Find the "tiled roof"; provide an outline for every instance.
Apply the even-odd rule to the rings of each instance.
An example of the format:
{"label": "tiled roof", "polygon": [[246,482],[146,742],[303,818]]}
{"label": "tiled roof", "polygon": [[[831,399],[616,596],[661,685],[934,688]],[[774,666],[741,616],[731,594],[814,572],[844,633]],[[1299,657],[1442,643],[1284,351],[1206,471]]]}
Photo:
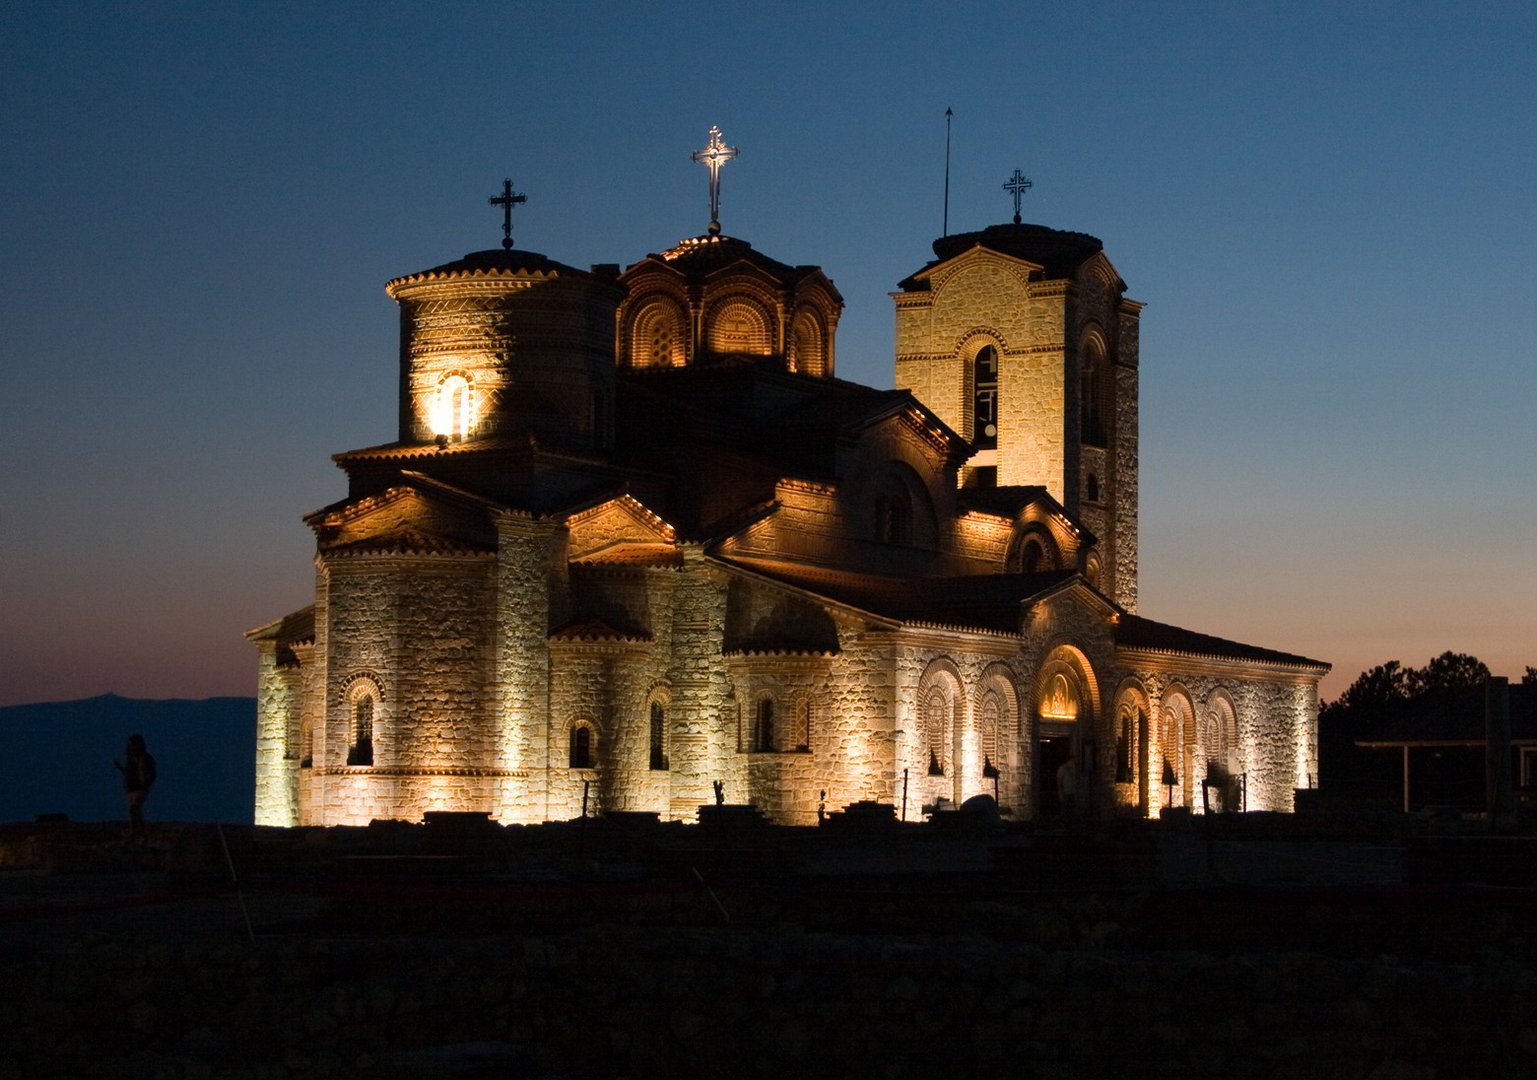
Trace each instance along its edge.
{"label": "tiled roof", "polygon": [[574,642],[644,642],[652,640],[652,635],[641,631],[629,631],[618,629],[599,618],[592,618],[569,623],[549,633],[549,639],[553,641]]}
{"label": "tiled roof", "polygon": [[1328,671],[1328,663],[1298,655],[1262,648],[1188,630],[1134,615],[1121,616],[1115,634],[1117,646],[1196,656],[1245,660]]}
{"label": "tiled roof", "polygon": [[411,527],[403,527],[348,542],[327,546],[322,549],[327,556],[354,554],[393,554],[448,555],[480,554],[494,551],[496,547],[429,533]]}
{"label": "tiled roof", "polygon": [[458,278],[545,277],[592,278],[590,273],[558,262],[536,252],[517,250],[491,249],[469,253],[460,259],[423,271],[395,278],[386,284],[386,290],[392,297],[401,286]]}
{"label": "tiled roof", "polygon": [[573,558],[572,563],[577,565],[600,566],[608,565],[673,568],[681,566],[683,561],[681,549],[665,545],[642,543],[620,543]]}
{"label": "tiled roof", "polygon": [[927,290],[928,282],[919,280],[924,271],[978,246],[1043,266],[1050,278],[1071,277],[1083,263],[1103,250],[1102,242],[1091,235],[1026,223],[1016,224],[1009,223],[990,226],[980,231],[952,234],[933,241],[933,247],[937,258],[898,285],[904,291]]}
{"label": "tiled roof", "polygon": [[755,558],[734,558],[721,561],[881,618],[903,623],[1011,633],[1019,633],[1022,605],[1027,601],[1075,577],[1072,571],[1025,574],[980,575],[927,578],[897,578]]}

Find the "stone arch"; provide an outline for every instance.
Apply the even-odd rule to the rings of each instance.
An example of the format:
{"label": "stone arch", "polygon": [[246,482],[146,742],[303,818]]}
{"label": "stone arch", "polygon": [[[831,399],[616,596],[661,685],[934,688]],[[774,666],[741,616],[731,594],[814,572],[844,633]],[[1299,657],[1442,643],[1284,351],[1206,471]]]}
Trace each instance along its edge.
{"label": "stone arch", "polygon": [[671,691],[666,682],[653,685],[646,698],[645,718],[647,726],[648,756],[649,769],[657,771],[667,771],[670,767],[670,737]]}
{"label": "stone arch", "polygon": [[1164,805],[1193,806],[1197,750],[1196,714],[1190,693],[1180,684],[1173,684],[1163,692],[1158,719],[1158,752],[1159,792]]}
{"label": "stone arch", "polygon": [[631,368],[660,368],[682,366],[687,362],[687,318],[683,307],[673,296],[657,293],[645,297],[632,308],[627,331],[628,350],[627,361]]}
{"label": "stone arch", "polygon": [[1058,544],[1048,528],[1035,521],[1017,532],[1011,539],[1005,560],[1005,569],[1011,573],[1037,573],[1054,571],[1062,568],[1062,556]]}
{"label": "stone arch", "polygon": [[346,764],[350,766],[373,766],[376,760],[376,746],[383,719],[383,694],[380,680],[373,672],[356,672],[346,678],[341,688],[347,726],[346,753]]}
{"label": "stone arch", "polygon": [[442,374],[429,400],[428,409],[429,426],[434,436],[458,442],[473,435],[479,419],[480,404],[478,392],[471,373],[461,370],[454,370]]}
{"label": "stone arch", "polygon": [[596,769],[599,758],[599,737],[598,726],[594,721],[584,718],[575,718],[567,724],[566,737],[568,767],[572,769]]}
{"label": "stone arch", "polygon": [[876,542],[906,546],[931,547],[936,543],[937,520],[928,489],[914,469],[903,461],[889,460],[873,470],[863,485],[861,493],[861,514],[869,537]]}
{"label": "stone arch", "polygon": [[978,449],[994,449],[997,445],[1001,397],[1001,360],[1004,349],[1002,337],[992,330],[973,330],[961,341],[958,351],[964,363],[965,396],[968,434],[974,447]]}
{"label": "stone arch", "polygon": [[1130,677],[1122,681],[1116,692],[1112,721],[1114,779],[1117,784],[1131,785],[1136,804],[1145,807],[1147,803],[1148,773],[1148,742],[1150,731],[1150,708],[1148,695],[1140,680]]}
{"label": "stone arch", "polygon": [[1218,809],[1229,811],[1241,809],[1241,779],[1246,768],[1239,738],[1237,712],[1232,696],[1225,687],[1216,687],[1209,693],[1206,700],[1205,751],[1207,766],[1206,771]]}
{"label": "stone arch", "polygon": [[1017,800],[1022,776],[1021,746],[1023,733],[1020,718],[1020,695],[1014,672],[1003,662],[994,662],[986,667],[978,680],[972,712],[976,722],[978,775],[982,778],[984,789],[989,789],[991,780],[996,776],[1000,802]]}
{"label": "stone arch", "polygon": [[1079,394],[1080,414],[1080,437],[1084,443],[1097,446],[1107,446],[1110,427],[1110,354],[1104,333],[1097,323],[1089,322],[1081,331],[1079,346],[1080,376]]}
{"label": "stone arch", "polygon": [[1102,573],[1102,561],[1097,551],[1089,551],[1085,557],[1084,564],[1084,576],[1092,586],[1103,591],[1101,583]]}
{"label": "stone arch", "polygon": [[773,321],[767,308],[756,298],[743,294],[734,294],[713,302],[706,316],[704,339],[707,348],[718,354],[772,355],[774,349]]}
{"label": "stone arch", "polygon": [[797,310],[792,321],[789,362],[790,369],[804,374],[821,377],[827,375],[827,332],[821,317],[813,307],[806,305]]}
{"label": "stone arch", "polygon": [[960,709],[963,683],[958,668],[949,658],[941,657],[930,661],[919,681],[916,704],[919,736],[917,747],[922,758],[922,772],[930,776],[955,777],[957,743],[961,729]]}
{"label": "stone arch", "polygon": [[1091,664],[1081,649],[1071,643],[1060,642],[1048,650],[1036,674],[1032,697],[1037,736],[1031,753],[1039,758],[1038,790],[1043,798],[1043,813],[1055,809],[1071,813],[1092,803],[1096,755],[1096,719],[1101,715],[1099,686]]}

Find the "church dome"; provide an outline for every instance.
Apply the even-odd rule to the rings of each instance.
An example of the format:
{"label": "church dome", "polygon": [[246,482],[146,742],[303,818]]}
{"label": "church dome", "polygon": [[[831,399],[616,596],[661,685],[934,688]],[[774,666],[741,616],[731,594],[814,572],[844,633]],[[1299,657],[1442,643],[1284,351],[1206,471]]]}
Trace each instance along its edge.
{"label": "church dome", "polygon": [[401,308],[401,366],[400,441],[410,443],[471,441],[495,435],[531,432],[574,447],[604,446],[609,441],[614,313],[621,295],[610,277],[580,270],[531,251],[496,249],[469,253],[458,260],[387,282],[386,292]]}
{"label": "church dome", "polygon": [[746,240],[719,234],[687,238],[665,252],[650,255],[630,267],[619,279],[627,291],[618,316],[617,362],[622,369],[685,367],[745,358],[771,358],[790,371],[824,378],[833,375],[835,330],[844,301],[833,284],[817,265],[792,266],[758,252]]}

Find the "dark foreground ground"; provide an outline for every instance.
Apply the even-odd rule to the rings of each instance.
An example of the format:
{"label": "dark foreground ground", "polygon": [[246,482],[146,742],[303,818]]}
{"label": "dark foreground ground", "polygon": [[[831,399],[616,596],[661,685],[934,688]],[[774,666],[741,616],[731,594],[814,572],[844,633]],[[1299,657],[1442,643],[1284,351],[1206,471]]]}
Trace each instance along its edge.
{"label": "dark foreground ground", "polygon": [[286,831],[159,824],[147,846],[123,844],[119,825],[0,825],[0,1078],[19,1077],[880,1077],[1362,1077],[1386,1080],[1537,1076],[1537,841],[1398,826],[1351,830],[1249,814],[1241,819],[1049,829],[690,827],[607,821],[508,829],[449,817],[426,826]]}

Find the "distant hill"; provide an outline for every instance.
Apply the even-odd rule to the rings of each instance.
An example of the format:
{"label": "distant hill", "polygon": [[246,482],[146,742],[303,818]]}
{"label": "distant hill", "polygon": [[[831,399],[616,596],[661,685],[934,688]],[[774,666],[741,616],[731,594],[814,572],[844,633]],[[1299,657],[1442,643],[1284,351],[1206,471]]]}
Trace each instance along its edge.
{"label": "distant hill", "polygon": [[112,762],[122,759],[129,734],[142,734],[157,763],[159,777],[146,808],[148,820],[251,822],[254,811],[255,698],[223,697],[200,700],[137,700],[110,694],[84,700],[0,707],[0,738],[5,764],[0,774],[0,821],[31,820],[41,813],[64,813],[76,821],[126,819],[119,775]]}

